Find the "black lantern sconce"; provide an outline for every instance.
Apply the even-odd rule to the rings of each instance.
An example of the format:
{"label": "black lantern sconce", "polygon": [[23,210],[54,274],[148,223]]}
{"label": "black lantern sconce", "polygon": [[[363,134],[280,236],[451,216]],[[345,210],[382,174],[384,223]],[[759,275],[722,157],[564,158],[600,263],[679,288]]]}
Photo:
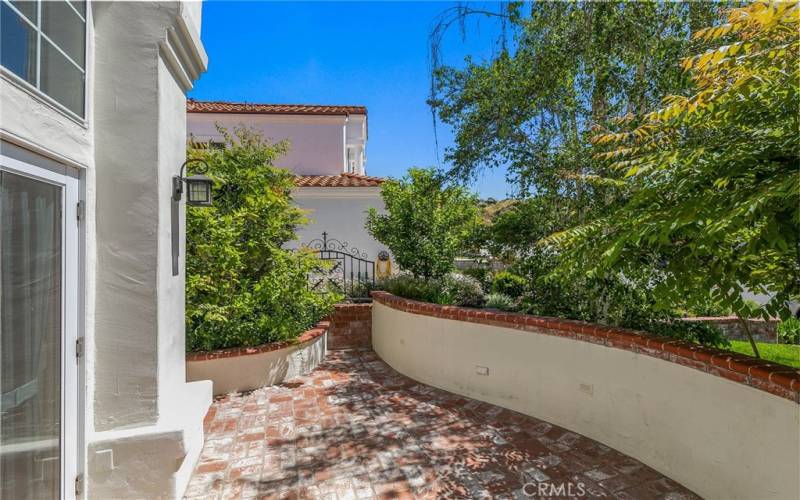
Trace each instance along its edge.
{"label": "black lantern sconce", "polygon": [[196,159],[188,159],[181,166],[179,175],[173,176],[172,191],[171,223],[172,237],[172,276],[177,276],[180,271],[179,259],[180,239],[180,201],[184,192],[184,183],[186,184],[187,204],[191,206],[206,207],[212,206],[212,180],[205,175],[192,175],[184,178],[184,172],[189,163],[200,163],[208,170],[208,165],[204,160]]}
{"label": "black lantern sconce", "polygon": [[208,165],[204,160],[196,159],[189,159],[183,163],[180,170],[180,174],[173,177],[173,200],[177,202],[181,200],[184,188],[183,184],[186,183],[187,199],[187,204],[193,206],[212,206],[212,180],[208,177],[204,175],[194,175],[187,177],[183,177],[184,171],[188,163],[201,163],[208,169]]}

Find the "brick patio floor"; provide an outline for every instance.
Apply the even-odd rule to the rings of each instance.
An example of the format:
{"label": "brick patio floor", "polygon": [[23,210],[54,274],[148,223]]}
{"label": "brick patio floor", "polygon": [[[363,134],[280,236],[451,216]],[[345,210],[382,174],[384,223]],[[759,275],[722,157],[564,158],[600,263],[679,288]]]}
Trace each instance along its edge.
{"label": "brick patio floor", "polygon": [[329,351],[326,361],[309,375],[249,393],[229,395],[215,401],[206,418],[206,444],[185,496],[191,498],[522,498],[540,484],[561,499],[568,493],[626,499],[690,499],[698,496],[634,459],[592,440],[537,419],[420,384],[395,372],[370,350]]}

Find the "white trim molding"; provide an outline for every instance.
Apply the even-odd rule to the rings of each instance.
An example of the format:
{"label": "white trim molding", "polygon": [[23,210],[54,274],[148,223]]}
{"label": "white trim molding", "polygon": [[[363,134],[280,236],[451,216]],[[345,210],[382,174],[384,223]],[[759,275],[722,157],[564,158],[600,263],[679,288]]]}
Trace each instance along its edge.
{"label": "white trim molding", "polygon": [[207,70],[208,58],[199,35],[186,22],[183,16],[185,12],[182,5],[181,14],[176,17],[175,24],[167,30],[165,39],[158,42],[160,51],[170,70],[176,78],[185,93],[193,88],[193,82],[197,80],[201,74]]}
{"label": "white trim molding", "polygon": [[0,128],[0,139],[16,145],[35,153],[39,154],[62,164],[82,170],[86,169],[88,166],[85,164],[58,153],[46,147],[40,145],[34,142],[19,136],[7,130]]}

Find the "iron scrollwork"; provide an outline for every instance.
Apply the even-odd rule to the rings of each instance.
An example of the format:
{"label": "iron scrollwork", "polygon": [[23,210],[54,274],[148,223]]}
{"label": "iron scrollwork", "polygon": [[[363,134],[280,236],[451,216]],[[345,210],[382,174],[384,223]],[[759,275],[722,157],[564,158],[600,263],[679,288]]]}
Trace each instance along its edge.
{"label": "iron scrollwork", "polygon": [[334,238],[328,238],[327,232],[322,232],[322,238],[316,238],[303,245],[304,247],[320,251],[336,251],[348,254],[364,260],[368,259],[368,254],[360,250],[356,247],[350,246],[348,242],[343,242]]}
{"label": "iron scrollwork", "polygon": [[375,285],[375,262],[367,259],[367,253],[340,240],[328,237],[327,232],[323,232],[322,237],[310,241],[302,246],[318,253],[320,260],[332,262],[330,266],[325,268],[321,267],[309,276],[309,285],[312,290],[334,289],[351,299],[362,298],[367,298],[369,290]]}

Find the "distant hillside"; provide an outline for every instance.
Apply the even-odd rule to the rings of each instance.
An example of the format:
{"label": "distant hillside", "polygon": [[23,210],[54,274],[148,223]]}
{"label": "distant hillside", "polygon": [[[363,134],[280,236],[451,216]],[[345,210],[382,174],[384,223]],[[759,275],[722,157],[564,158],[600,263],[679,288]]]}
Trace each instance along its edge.
{"label": "distant hillside", "polygon": [[480,201],[480,205],[484,222],[491,222],[496,215],[509,209],[515,205],[518,201],[513,199],[497,200],[491,198],[489,199]]}

